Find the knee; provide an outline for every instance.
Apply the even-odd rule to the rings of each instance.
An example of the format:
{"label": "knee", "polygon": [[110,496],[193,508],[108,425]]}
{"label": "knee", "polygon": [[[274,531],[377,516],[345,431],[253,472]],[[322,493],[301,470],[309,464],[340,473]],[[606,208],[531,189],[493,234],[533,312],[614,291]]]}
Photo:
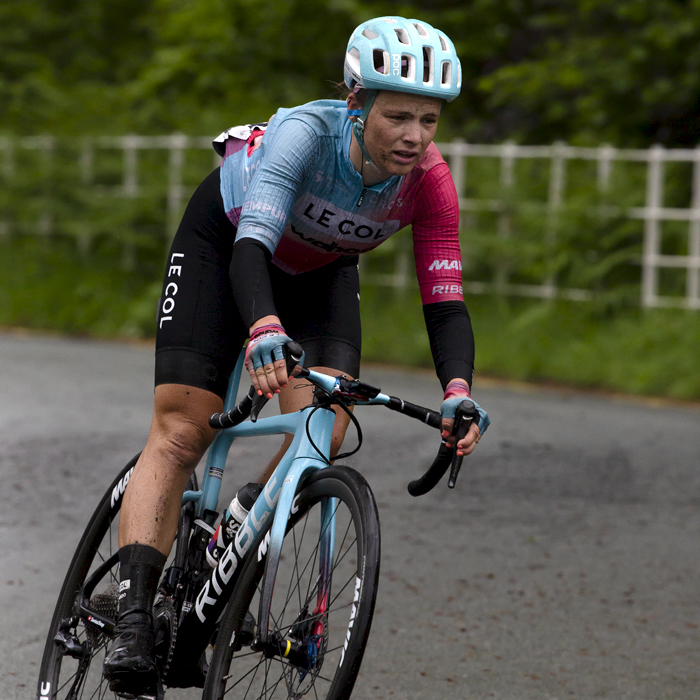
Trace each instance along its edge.
{"label": "knee", "polygon": [[173,468],[191,473],[196,467],[213,438],[213,432],[208,425],[184,415],[176,413],[158,417],[149,437],[150,446],[156,450],[161,461]]}

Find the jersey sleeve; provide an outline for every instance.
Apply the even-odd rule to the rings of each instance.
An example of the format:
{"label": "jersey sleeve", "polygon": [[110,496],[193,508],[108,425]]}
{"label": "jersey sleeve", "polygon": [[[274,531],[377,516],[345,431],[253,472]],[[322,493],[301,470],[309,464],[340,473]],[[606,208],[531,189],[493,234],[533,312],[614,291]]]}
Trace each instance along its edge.
{"label": "jersey sleeve", "polygon": [[459,242],[459,207],[457,193],[447,164],[443,161],[432,168],[425,174],[416,193],[412,219],[414,250],[416,269],[423,305],[439,302],[463,300],[461,252]]}
{"label": "jersey sleeve", "polygon": [[471,385],[474,368],[474,338],[470,318],[463,300],[461,252],[459,242],[459,206],[457,193],[447,165],[443,160],[426,172],[416,193],[412,220],[416,269],[420,288],[427,331],[437,374],[444,389],[450,380],[459,377],[464,378]]}
{"label": "jersey sleeve", "polygon": [[255,171],[247,175],[250,181],[242,207],[238,227],[237,239],[252,238],[262,242],[272,254],[282,237],[289,213],[298,191],[318,160],[319,138],[311,126],[300,119],[290,118],[280,123],[270,142],[266,144],[263,137],[264,150],[259,159],[252,159],[245,167]]}

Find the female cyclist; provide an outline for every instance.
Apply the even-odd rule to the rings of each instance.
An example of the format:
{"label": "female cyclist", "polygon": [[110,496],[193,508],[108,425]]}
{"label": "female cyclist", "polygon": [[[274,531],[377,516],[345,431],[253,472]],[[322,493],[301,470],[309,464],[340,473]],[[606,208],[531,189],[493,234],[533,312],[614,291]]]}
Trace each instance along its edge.
{"label": "female cyclist", "polygon": [[[360,366],[360,335],[358,255],[374,248],[402,227],[412,224],[417,274],[432,353],[445,396],[442,408],[444,436],[449,432],[457,404],[469,395],[473,369],[474,346],[471,324],[462,296],[457,194],[447,166],[433,142],[443,102],[457,98],[461,84],[460,64],[450,38],[425,22],[385,16],[361,24],[351,36],[346,53],[344,76],[349,92],[346,102],[325,100],[278,111],[269,123],[229,129],[214,141],[223,163],[200,185],[189,203],[169,254],[158,321],[153,422],[146,446],[126,488],[120,516],[120,607],[115,639],[103,666],[112,690],[131,697],[155,695],[158,677],[153,658],[152,604],[158,580],[172,543],[185,484],[214,436],[207,417],[222,410],[227,384],[239,349],[249,337],[245,364],[260,395],[278,394],[282,412],[291,412],[311,403],[311,385],[287,378],[281,347],[294,338],[305,350],[305,366],[357,378]],[[484,412],[457,447],[459,454],[470,454],[490,421]],[[341,412],[337,415],[333,439],[333,455],[341,445],[349,419]],[[292,438],[286,440],[261,479],[265,482]]]}

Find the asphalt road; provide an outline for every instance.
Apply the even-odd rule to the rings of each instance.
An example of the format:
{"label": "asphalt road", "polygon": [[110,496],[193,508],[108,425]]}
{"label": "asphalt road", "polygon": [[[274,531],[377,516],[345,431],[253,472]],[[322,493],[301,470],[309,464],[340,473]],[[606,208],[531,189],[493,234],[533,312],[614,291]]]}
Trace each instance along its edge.
{"label": "asphalt road", "polygon": [[[444,484],[425,497],[413,500],[405,491],[406,483],[430,462],[437,446],[437,434],[418,423],[376,407],[357,410],[365,432],[365,447],[350,462],[367,476],[378,500],[382,525],[382,572],[375,622],[354,700],[421,700],[458,698],[520,700],[603,698],[644,700],[697,699],[700,686],[700,407],[659,405],[613,397],[477,382],[476,399],[488,409],[494,423],[476,453],[466,461],[458,487],[450,493]],[[0,699],[33,698],[40,658],[51,613],[68,561],[95,503],[118,468],[143,446],[150,420],[152,389],[152,352],[150,347],[0,334]],[[407,400],[438,407],[440,396],[437,381],[428,373],[409,374],[370,366],[362,377]],[[228,484],[231,492],[247,480],[276,444],[236,447]]]}

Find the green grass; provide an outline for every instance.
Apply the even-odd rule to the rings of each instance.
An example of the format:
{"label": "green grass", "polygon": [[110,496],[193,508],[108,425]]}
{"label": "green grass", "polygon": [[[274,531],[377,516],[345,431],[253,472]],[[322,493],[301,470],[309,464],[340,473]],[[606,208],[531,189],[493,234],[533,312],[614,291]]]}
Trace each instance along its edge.
{"label": "green grass", "polygon": [[[543,381],[643,395],[700,401],[700,313],[671,309],[640,310],[630,306],[612,310],[585,303],[536,301],[475,296],[467,299],[477,341],[476,374],[526,381]],[[121,269],[121,249],[105,244],[94,248],[88,256],[78,256],[71,241],[18,238],[0,245],[0,326],[14,326],[96,337],[148,338],[155,334],[155,311],[160,289],[159,277],[164,263],[154,254],[150,260],[137,260],[137,273]],[[417,292],[400,293],[384,288],[364,288],[362,293],[363,353],[365,360],[428,368],[433,367]]]}
{"label": "green grass", "polygon": [[155,332],[156,303],[160,292],[160,282],[155,282],[157,264],[146,265],[149,273],[125,271],[121,265],[121,249],[105,244],[96,248],[85,256],[77,255],[72,241],[48,240],[33,237],[15,239],[0,246],[0,326],[15,326],[97,337],[147,337]]}
{"label": "green grass", "polygon": [[[700,313],[673,309],[644,310],[629,308],[610,313],[589,304],[577,302],[553,302],[473,296],[466,299],[472,320],[476,342],[476,374],[526,381],[544,381],[633,394],[692,400],[700,400]],[[423,324],[419,298],[413,294],[402,297],[385,290],[364,290],[363,301],[364,357],[371,360],[427,367],[432,366]]]}

